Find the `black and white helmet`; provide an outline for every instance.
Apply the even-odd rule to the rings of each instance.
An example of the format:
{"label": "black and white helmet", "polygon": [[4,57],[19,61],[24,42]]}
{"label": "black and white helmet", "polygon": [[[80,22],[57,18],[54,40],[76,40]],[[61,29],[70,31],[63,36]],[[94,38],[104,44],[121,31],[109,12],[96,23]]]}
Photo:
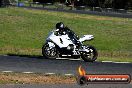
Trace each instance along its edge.
{"label": "black and white helmet", "polygon": [[56,29],[64,29],[64,24],[61,22],[60,22],[56,24]]}

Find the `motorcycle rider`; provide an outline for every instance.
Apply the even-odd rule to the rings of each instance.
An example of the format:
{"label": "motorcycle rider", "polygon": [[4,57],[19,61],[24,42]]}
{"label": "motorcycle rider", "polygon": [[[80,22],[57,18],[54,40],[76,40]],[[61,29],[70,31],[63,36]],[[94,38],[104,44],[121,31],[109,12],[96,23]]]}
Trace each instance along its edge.
{"label": "motorcycle rider", "polygon": [[56,24],[56,29],[57,35],[61,35],[59,36],[64,35],[66,35],[67,33],[68,36],[74,44],[78,47],[82,46],[80,45],[82,44],[78,41],[79,39],[79,37],[71,30],[66,26],[66,28],[63,22],[60,22]]}
{"label": "motorcycle rider", "polygon": [[[60,22],[56,24],[56,30],[57,34],[61,36],[62,35],[66,35],[66,33],[71,40],[76,46],[76,47],[80,47],[81,43],[77,40],[79,40],[79,37],[71,30],[67,27],[66,28],[63,22]],[[73,54],[75,55],[79,55],[78,54],[75,49],[75,45],[74,47]]]}
{"label": "motorcycle rider", "polygon": [[75,33],[66,26],[66,28],[63,22],[60,22],[56,24],[56,30],[58,33],[58,35],[63,35],[68,34],[69,38],[73,40],[78,40],[79,38]]}

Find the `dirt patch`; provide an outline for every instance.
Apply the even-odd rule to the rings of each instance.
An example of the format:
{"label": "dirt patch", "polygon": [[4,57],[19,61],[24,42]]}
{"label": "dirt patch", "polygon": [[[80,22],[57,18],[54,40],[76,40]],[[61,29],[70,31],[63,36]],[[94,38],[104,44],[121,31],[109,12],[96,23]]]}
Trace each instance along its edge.
{"label": "dirt patch", "polygon": [[67,76],[53,75],[38,74],[29,74],[15,73],[0,73],[0,84],[62,84],[60,83],[67,84],[76,83],[76,80],[74,76]]}

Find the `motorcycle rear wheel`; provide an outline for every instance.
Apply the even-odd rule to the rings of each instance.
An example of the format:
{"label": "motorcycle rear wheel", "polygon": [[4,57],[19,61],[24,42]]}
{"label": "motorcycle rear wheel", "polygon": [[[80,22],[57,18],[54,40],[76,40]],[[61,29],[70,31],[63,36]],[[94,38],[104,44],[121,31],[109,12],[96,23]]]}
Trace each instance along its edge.
{"label": "motorcycle rear wheel", "polygon": [[42,54],[45,58],[52,59],[56,59],[58,56],[58,51],[56,47],[51,47],[53,48],[49,47],[48,43],[45,43],[42,48]]}
{"label": "motorcycle rear wheel", "polygon": [[92,62],[96,60],[98,55],[98,53],[96,49],[97,48],[95,48],[92,46],[87,46],[87,48],[89,52],[85,52],[81,54],[81,58],[86,62]]}

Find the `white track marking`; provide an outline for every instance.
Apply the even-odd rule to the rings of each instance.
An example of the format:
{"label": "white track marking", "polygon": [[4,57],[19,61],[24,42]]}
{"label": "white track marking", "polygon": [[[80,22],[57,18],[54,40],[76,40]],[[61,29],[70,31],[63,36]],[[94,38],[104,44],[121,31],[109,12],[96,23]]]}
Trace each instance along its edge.
{"label": "white track marking", "polygon": [[74,76],[74,74],[63,74],[66,76]]}
{"label": "white track marking", "polygon": [[3,71],[1,72],[8,73],[12,73],[14,71]]}
{"label": "white track marking", "polygon": [[101,62],[106,62],[110,63],[114,61],[103,61]]}
{"label": "white track marking", "polygon": [[69,60],[78,61],[82,59],[75,59],[63,58],[55,58],[58,60]]}
{"label": "white track marking", "polygon": [[55,73],[44,73],[47,75],[55,75]]}
{"label": "white track marking", "polygon": [[112,62],[115,63],[131,63],[129,62]]}
{"label": "white track marking", "polygon": [[120,62],[108,61],[103,61],[101,62],[108,63],[132,63],[130,62]]}
{"label": "white track marking", "polygon": [[21,72],[23,73],[30,74],[35,72]]}
{"label": "white track marking", "polygon": [[9,56],[7,55],[2,55],[5,56]]}
{"label": "white track marking", "polygon": [[[65,60],[78,61],[84,61],[81,59],[75,59],[63,58],[56,58],[56,59],[61,60]],[[108,61],[101,61],[101,62],[106,63],[132,63],[130,62],[120,62]],[[100,61],[95,60],[97,61],[95,62],[100,62]]]}
{"label": "white track marking", "polygon": [[57,58],[55,59],[62,60],[67,60],[69,58]]}
{"label": "white track marking", "polygon": [[78,61],[82,59],[80,59],[70,59],[68,60]]}

